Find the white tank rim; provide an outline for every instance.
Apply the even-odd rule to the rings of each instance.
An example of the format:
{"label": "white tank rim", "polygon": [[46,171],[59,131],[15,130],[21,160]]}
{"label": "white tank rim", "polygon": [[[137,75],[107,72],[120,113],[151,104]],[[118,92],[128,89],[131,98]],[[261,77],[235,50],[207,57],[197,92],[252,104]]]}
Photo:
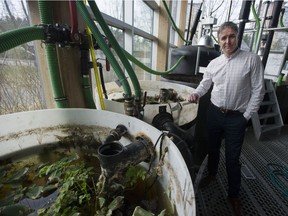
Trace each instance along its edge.
{"label": "white tank rim", "polygon": [[[83,125],[87,126],[95,125],[103,127],[114,128],[120,123],[125,125],[132,134],[144,133],[150,137],[154,144],[162,132],[150,125],[136,118],[108,111],[87,109],[71,108],[69,109],[50,109],[34,111],[23,112],[5,115],[0,116],[0,157],[11,152],[28,148],[34,145],[38,145],[44,142],[52,142],[56,140],[55,135],[61,126],[66,125]],[[176,209],[179,216],[186,215],[192,216],[196,215],[195,195],[191,178],[185,162],[177,148],[171,140],[164,138],[163,147],[167,146],[169,150],[163,168],[163,178],[160,178],[160,182],[163,188],[168,195],[171,203]],[[37,129],[51,127],[49,132],[42,131],[43,134],[36,134],[32,132]],[[157,152],[159,152],[159,145],[157,145]],[[20,136],[11,136],[17,134]]]}

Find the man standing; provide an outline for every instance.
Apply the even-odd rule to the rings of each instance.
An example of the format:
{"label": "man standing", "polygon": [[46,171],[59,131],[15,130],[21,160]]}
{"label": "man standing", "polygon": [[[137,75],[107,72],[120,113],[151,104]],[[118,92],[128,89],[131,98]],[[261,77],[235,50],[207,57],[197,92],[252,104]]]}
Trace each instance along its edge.
{"label": "man standing", "polygon": [[262,62],[259,57],[255,54],[238,49],[238,28],[236,24],[232,22],[225,22],[219,27],[218,34],[219,44],[223,54],[210,62],[206,69],[202,80],[197,88],[187,100],[192,103],[198,103],[200,97],[207,93],[213,83],[211,95],[211,103],[208,108],[207,113],[207,122],[209,139],[208,146],[208,176],[203,179],[200,183],[208,183],[216,179],[220,154],[220,149],[222,138],[225,138],[225,154],[226,168],[228,179],[228,199],[231,204],[236,215],[241,215],[241,205],[239,197],[241,182],[241,165],[239,161],[247,122],[253,113],[258,111],[259,107],[264,95],[264,75]]}

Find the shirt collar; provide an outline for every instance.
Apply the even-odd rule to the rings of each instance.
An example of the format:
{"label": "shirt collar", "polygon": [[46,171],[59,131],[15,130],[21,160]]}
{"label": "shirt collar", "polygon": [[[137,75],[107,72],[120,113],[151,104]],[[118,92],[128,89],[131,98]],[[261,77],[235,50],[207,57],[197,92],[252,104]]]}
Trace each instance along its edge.
{"label": "shirt collar", "polygon": [[228,59],[232,59],[234,56],[239,55],[237,54],[241,51],[240,50],[238,47],[237,50],[229,57],[228,57],[224,54],[223,53],[224,57],[224,58]]}

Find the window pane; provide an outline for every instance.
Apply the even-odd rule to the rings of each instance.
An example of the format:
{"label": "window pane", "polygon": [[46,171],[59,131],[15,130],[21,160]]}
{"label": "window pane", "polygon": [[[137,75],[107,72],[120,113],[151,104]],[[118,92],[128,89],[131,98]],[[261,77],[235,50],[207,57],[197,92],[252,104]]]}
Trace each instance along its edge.
{"label": "window pane", "polygon": [[134,26],[148,33],[152,33],[153,25],[153,10],[141,0],[135,0],[134,3]]}
{"label": "window pane", "polygon": [[[273,40],[271,45],[271,49],[268,58],[265,69],[265,74],[273,75],[275,80],[273,81],[277,81],[276,80],[279,75],[280,70],[282,70],[282,62],[285,55],[282,54],[284,53],[288,43],[288,39],[285,35],[288,33],[280,31],[275,31],[274,33]],[[272,53],[272,51],[275,51],[279,53]],[[283,69],[287,70],[287,66]]]}
{"label": "window pane", "polygon": [[[106,57],[104,53],[100,50],[98,49],[96,52],[96,58],[98,59],[97,62],[101,63],[103,68],[103,73],[104,81],[107,82],[111,82],[119,80],[112,66],[108,63],[110,66],[110,71],[108,71],[106,70],[107,66],[106,63]],[[111,29],[112,33],[118,42],[121,47],[123,47],[124,41],[124,35],[122,30],[117,28],[111,27],[110,26],[110,31]],[[111,50],[113,54],[120,66],[122,66],[122,64],[121,64],[118,56],[112,48],[109,50]],[[96,86],[94,84],[96,83],[93,83],[95,89]],[[124,72],[124,68],[122,67],[123,72]],[[94,80],[95,80],[95,78],[91,79]]]}
{"label": "window pane", "polygon": [[[177,13],[176,15],[177,11],[178,1],[172,1],[172,9],[170,11],[171,15],[173,19],[176,24],[177,28],[178,27],[177,22]],[[177,33],[171,24],[170,33],[170,43],[173,44],[175,43],[175,37]],[[170,20],[169,21],[170,23]]]}
{"label": "window pane", "polygon": [[[17,112],[32,110],[42,109],[46,107],[44,100],[41,79],[38,69],[35,55],[34,42],[29,42],[16,47],[1,53],[0,54],[0,115]],[[15,29],[30,26],[26,1],[6,1],[0,0],[0,33]]]}
{"label": "window pane", "polygon": [[97,0],[95,1],[100,11],[117,19],[122,20],[123,20],[123,0],[108,0],[110,1],[104,0]]}
{"label": "window pane", "polygon": [[[140,62],[144,64],[148,67],[151,68],[152,66],[152,60],[151,56],[152,52],[152,41],[148,39],[146,39],[140,36],[135,35],[134,37],[134,41],[133,56],[135,56]],[[147,80],[151,79],[151,74],[145,71],[139,67],[133,64],[135,72],[139,80]]]}

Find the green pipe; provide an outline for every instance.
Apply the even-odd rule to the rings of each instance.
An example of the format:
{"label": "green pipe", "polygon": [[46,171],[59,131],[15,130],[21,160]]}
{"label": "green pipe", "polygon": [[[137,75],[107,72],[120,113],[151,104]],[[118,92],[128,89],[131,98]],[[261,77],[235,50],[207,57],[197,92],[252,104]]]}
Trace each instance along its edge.
{"label": "green pipe", "polygon": [[179,36],[185,43],[190,44],[192,43],[192,41],[188,41],[184,39],[184,38],[180,33],[178,27],[176,25],[170,12],[166,2],[167,1],[163,0],[162,1],[164,5],[164,7],[168,15],[169,19],[171,22],[173,27]]}
{"label": "green pipe", "polygon": [[256,25],[256,34],[255,38],[256,36],[256,41],[254,43],[254,47],[258,45],[256,44],[258,40],[259,33],[260,27],[260,20],[257,14],[255,7],[255,1],[253,1],[252,6],[252,12],[255,19]]}
{"label": "green pipe", "polygon": [[43,40],[45,36],[44,33],[43,28],[40,28],[36,26],[32,26],[34,27],[26,27],[18,29],[11,30],[0,34],[0,41],[4,41],[1,43],[0,44],[0,53],[4,52],[22,44],[32,41],[37,40]]}
{"label": "green pipe", "polygon": [[131,90],[128,82],[121,68],[113,55],[113,54],[103,38],[102,34],[100,32],[91,17],[86,7],[82,1],[76,1],[76,6],[85,22],[91,30],[92,33],[98,42],[101,49],[104,53],[112,66],[114,68],[115,72],[119,79],[119,80],[123,87],[124,95],[125,98],[130,98],[132,97],[131,92]]}
{"label": "green pipe", "polygon": [[[52,86],[54,98],[57,108],[67,108],[68,106],[68,101],[66,96],[65,96],[62,84],[61,76],[60,75],[59,66],[56,49],[56,46],[51,44],[46,44],[45,48],[46,52],[47,59],[49,72],[50,72],[50,78]],[[44,24],[51,24],[53,23],[52,14],[51,2],[47,1],[42,1],[40,0],[38,3],[40,15],[41,23]]]}
{"label": "green pipe", "polygon": [[155,75],[163,75],[171,73],[180,63],[184,58],[185,60],[185,56],[181,56],[177,61],[169,70],[165,71],[159,71],[153,70],[145,65],[129,53],[125,50],[123,48],[123,51],[126,57],[131,61],[144,70]]}
{"label": "green pipe", "polygon": [[[284,10],[281,14],[279,23],[281,27],[285,27],[283,22],[284,12]],[[288,32],[287,28],[285,31]]]}
{"label": "green pipe", "polygon": [[44,0],[39,0],[38,3],[39,10],[40,14],[40,19],[42,24],[53,24],[53,19],[52,8],[51,4],[52,2]]}
{"label": "green pipe", "polygon": [[93,99],[93,95],[91,91],[91,88],[90,79],[89,75],[83,75],[82,78],[82,85],[84,90],[84,94],[86,105],[88,108],[92,109],[96,109],[96,106]]}
{"label": "green pipe", "polygon": [[136,100],[141,98],[141,88],[137,77],[130,63],[124,54],[119,44],[109,28],[101,14],[101,13],[97,5],[94,1],[88,1],[88,2],[93,13],[96,19],[100,25],[103,31],[108,38],[110,43],[118,55],[126,70],[130,78],[134,88]]}

